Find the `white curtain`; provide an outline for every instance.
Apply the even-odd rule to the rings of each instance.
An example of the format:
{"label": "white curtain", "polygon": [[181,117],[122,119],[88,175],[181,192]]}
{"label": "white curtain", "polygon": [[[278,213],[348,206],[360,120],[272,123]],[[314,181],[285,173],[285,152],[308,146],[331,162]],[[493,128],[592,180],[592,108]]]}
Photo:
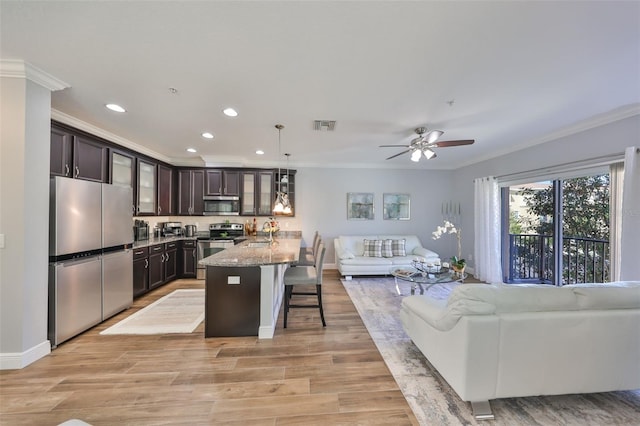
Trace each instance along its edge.
{"label": "white curtain", "polygon": [[475,229],[474,248],[475,261],[474,266],[474,276],[480,280],[491,283],[502,282],[501,260],[500,217],[500,197],[497,179],[492,177],[474,179],[475,196],[474,201],[474,225]]}
{"label": "white curtain", "polygon": [[610,164],[610,239],[610,265],[611,263],[610,278],[611,281],[620,281],[621,247],[622,221],[622,206],[623,184],[624,162]]}
{"label": "white curtain", "polygon": [[620,245],[621,249],[620,280],[640,280],[640,149],[636,147],[628,147],[625,153],[622,210],[622,225]]}

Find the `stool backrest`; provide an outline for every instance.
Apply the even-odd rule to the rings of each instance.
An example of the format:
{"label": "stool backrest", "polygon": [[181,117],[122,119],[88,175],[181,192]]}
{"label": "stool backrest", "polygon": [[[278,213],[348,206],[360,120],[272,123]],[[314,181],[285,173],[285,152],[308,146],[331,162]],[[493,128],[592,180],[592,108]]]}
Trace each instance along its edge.
{"label": "stool backrest", "polygon": [[313,252],[314,258],[318,250],[319,245],[322,243],[322,239],[318,234],[318,238],[314,241]]}
{"label": "stool backrest", "polygon": [[317,284],[322,284],[322,272],[324,257],[326,249],[323,243],[319,243],[318,249],[315,254],[315,264],[317,280]]}

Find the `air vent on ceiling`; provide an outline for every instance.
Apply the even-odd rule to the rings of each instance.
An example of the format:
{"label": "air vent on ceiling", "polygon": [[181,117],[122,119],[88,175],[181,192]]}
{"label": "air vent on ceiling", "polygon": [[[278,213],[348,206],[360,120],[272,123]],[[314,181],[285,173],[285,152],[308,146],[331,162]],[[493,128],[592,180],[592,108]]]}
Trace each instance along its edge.
{"label": "air vent on ceiling", "polygon": [[335,120],[315,120],[314,123],[314,130],[321,131],[334,131],[336,122]]}

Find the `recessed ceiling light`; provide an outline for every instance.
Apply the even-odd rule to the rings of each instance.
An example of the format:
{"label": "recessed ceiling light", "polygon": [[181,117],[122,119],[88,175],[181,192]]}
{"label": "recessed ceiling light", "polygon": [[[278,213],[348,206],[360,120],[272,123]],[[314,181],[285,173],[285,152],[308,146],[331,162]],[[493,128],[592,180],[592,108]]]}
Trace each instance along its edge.
{"label": "recessed ceiling light", "polygon": [[122,107],[120,105],[109,103],[111,104],[107,104],[104,106],[109,109],[116,112],[123,113],[127,111]]}
{"label": "recessed ceiling light", "polygon": [[264,151],[262,150],[256,150],[255,154],[256,153],[258,155],[263,155],[264,153]]}
{"label": "recessed ceiling light", "polygon": [[234,109],[230,107],[229,108],[225,108],[223,111],[224,114],[230,117],[236,117],[238,114],[238,112]]}
{"label": "recessed ceiling light", "polygon": [[185,150],[191,153],[196,153],[197,151],[196,149],[192,148],[188,148]]}
{"label": "recessed ceiling light", "polygon": [[212,133],[208,132],[203,132],[202,135],[202,137],[209,139],[213,139],[214,137],[214,135]]}

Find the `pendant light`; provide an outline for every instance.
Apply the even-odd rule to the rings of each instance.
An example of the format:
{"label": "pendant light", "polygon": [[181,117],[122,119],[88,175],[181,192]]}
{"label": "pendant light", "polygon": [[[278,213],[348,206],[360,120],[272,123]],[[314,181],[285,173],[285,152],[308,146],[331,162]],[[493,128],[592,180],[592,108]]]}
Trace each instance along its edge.
{"label": "pendant light", "polygon": [[283,209],[283,213],[288,215],[292,214],[292,210],[290,202],[288,195],[289,173],[289,159],[290,153],[285,153],[286,159],[286,173],[285,177],[281,178],[281,183],[283,182],[287,184],[287,191],[282,193]]}
{"label": "pendant light", "polygon": [[277,186],[276,197],[273,209],[273,213],[284,213],[284,203],[281,191],[281,186],[280,182],[281,174],[280,164],[281,146],[281,131],[285,126],[281,124],[276,124],[275,127],[278,131],[278,181]]}

